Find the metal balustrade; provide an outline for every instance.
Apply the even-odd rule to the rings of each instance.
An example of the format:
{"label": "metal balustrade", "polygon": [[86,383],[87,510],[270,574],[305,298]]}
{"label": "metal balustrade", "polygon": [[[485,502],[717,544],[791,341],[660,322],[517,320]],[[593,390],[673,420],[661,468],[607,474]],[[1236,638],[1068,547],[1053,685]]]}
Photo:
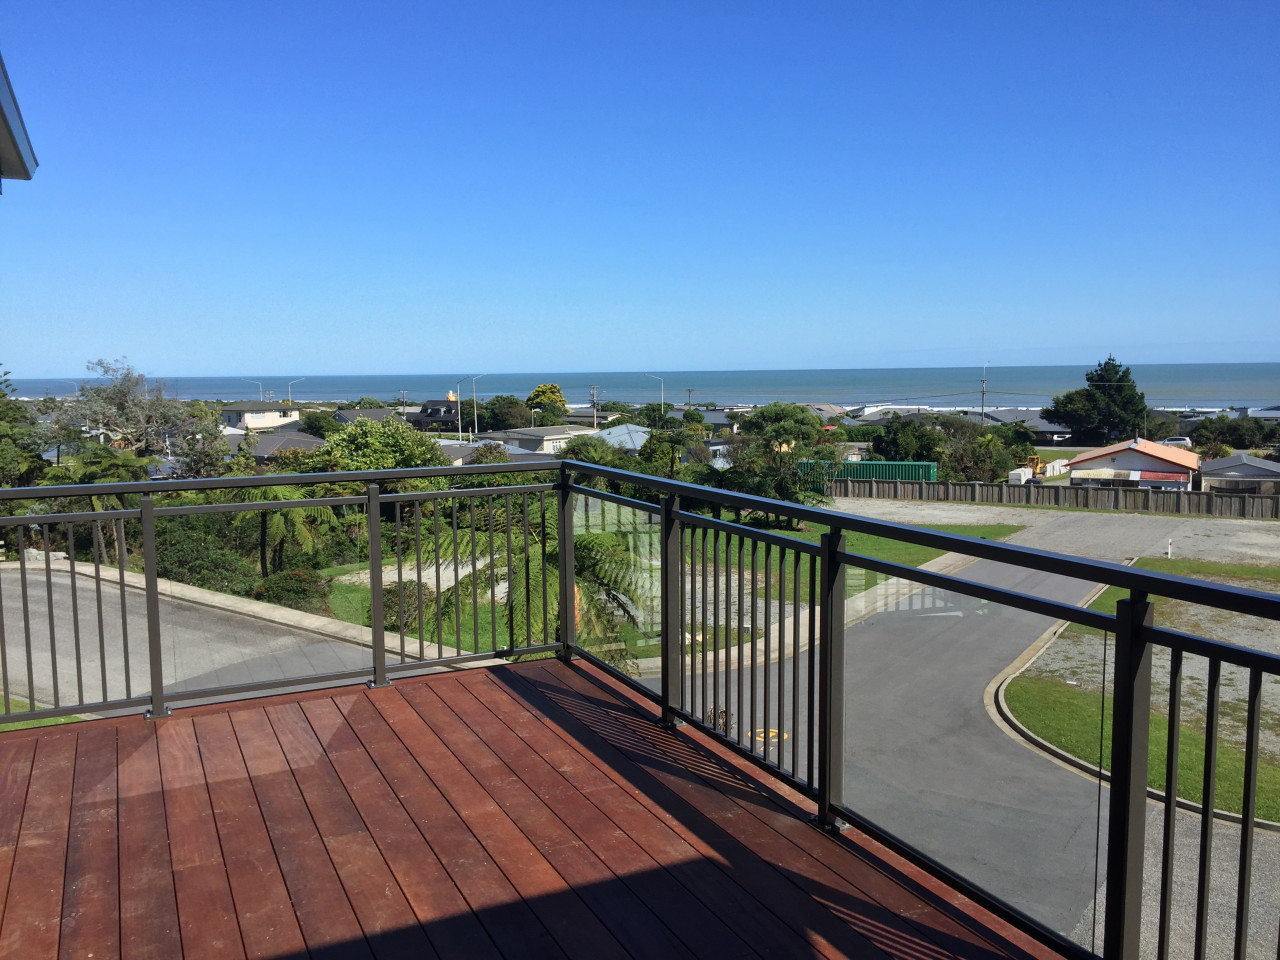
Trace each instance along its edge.
{"label": "metal balustrade", "polygon": [[[1272,625],[1280,620],[1280,598],[1270,594],[805,507],[577,462],[547,463],[0,490],[0,531],[14,558],[0,565],[0,674],[4,721],[145,710],[157,717],[176,705],[344,682],[387,683],[394,676],[473,660],[553,653],[591,658],[661,704],[665,724],[693,723],[811,796],[823,828],[855,824],[1070,956],[1276,956],[1279,937],[1270,893],[1256,886],[1260,844],[1277,838],[1272,826],[1257,819],[1260,757],[1273,755],[1279,713],[1265,705],[1280,681],[1280,656],[1153,624],[1151,597],[1166,597]],[[1111,695],[1110,770],[1097,770],[1098,786],[1095,917],[1076,935],[1006,903],[1008,896],[933,855],[925,840],[878,822],[895,814],[861,804],[865,736],[855,715],[859,660],[881,622],[918,631],[916,618],[978,616],[997,609],[1101,632],[1101,678]],[[370,625],[323,628],[315,619],[183,586],[159,575],[158,530],[173,519],[209,514],[270,516],[271,512],[325,507],[360,527],[367,552]],[[848,539],[857,533],[1128,591],[1113,617],[1062,599],[984,582],[960,569],[921,569],[850,551]],[[263,625],[243,649],[246,659],[272,662],[273,676],[237,670],[230,660],[211,670],[187,670],[203,610]],[[1223,669],[1242,672],[1244,700],[1230,702],[1231,722],[1243,730],[1239,815],[1214,811],[1223,741]],[[1202,793],[1197,804],[1178,797],[1184,719],[1203,715]],[[1153,706],[1166,715],[1162,794],[1148,788]],[[238,492],[284,485],[324,494],[282,501],[237,498]],[[817,542],[795,536],[789,524],[822,525]],[[773,520],[762,526],[726,519],[734,512]],[[1161,819],[1157,850],[1148,841],[1148,819]],[[1153,663],[1159,659],[1156,686],[1167,685],[1167,703],[1153,693]],[[1197,823],[1194,850],[1177,827]],[[907,672],[936,669],[930,662],[909,662]],[[1221,877],[1234,870],[1225,900]],[[1215,856],[1229,838],[1232,857]]]}

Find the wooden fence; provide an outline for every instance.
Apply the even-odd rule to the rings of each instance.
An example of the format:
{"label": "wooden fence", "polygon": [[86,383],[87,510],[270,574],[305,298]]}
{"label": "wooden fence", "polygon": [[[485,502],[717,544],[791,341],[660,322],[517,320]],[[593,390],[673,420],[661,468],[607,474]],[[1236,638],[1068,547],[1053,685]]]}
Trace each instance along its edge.
{"label": "wooden fence", "polygon": [[1262,495],[1193,491],[1156,490],[1145,488],[1112,488],[1073,486],[1062,484],[999,484],[907,481],[845,480],[829,481],[825,493],[835,497],[919,500],[941,502],[1043,506],[1067,508],[1259,519],[1280,519],[1280,495]]}

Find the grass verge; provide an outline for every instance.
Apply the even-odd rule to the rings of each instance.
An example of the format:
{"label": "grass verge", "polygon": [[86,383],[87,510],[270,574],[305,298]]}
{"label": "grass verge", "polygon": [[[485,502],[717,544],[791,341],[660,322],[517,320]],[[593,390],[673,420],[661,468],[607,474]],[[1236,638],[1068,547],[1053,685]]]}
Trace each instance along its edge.
{"label": "grass verge", "polygon": [[[1048,678],[1023,675],[1014,678],[1005,688],[1006,703],[1018,721],[1037,736],[1088,763],[1109,768],[1113,699]],[[1178,757],[1178,796],[1199,803],[1203,795],[1203,760],[1206,740],[1202,732],[1182,724]],[[1219,742],[1215,788],[1215,808],[1237,813],[1242,810],[1244,751],[1234,745]],[[1257,792],[1257,816],[1280,822],[1280,766],[1259,758]],[[1151,714],[1148,783],[1154,789],[1164,790],[1168,719],[1156,713]],[[1099,741],[1099,723],[1103,728]]]}
{"label": "grass verge", "polygon": [[[0,731],[7,731],[56,725],[80,721],[82,718],[75,716],[58,716],[32,719],[0,724]],[[32,708],[29,703],[20,699],[11,697],[9,701],[11,712],[24,712]]]}

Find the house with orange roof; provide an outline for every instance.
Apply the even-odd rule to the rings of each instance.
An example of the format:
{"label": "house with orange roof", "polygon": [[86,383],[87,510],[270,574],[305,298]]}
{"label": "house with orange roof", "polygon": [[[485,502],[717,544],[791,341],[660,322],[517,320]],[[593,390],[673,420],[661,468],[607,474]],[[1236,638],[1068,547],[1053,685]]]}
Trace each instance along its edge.
{"label": "house with orange roof", "polygon": [[1200,457],[1195,452],[1182,447],[1167,445],[1143,439],[1125,441],[1084,453],[1069,462],[1070,482],[1073,486],[1128,487],[1182,490],[1191,490],[1192,479],[1200,467]]}

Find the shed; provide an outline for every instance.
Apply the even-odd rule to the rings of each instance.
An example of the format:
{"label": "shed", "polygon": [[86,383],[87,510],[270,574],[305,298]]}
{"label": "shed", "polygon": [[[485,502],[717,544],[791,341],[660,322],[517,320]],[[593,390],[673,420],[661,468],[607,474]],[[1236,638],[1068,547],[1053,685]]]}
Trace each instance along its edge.
{"label": "shed", "polygon": [[1263,459],[1246,454],[1237,454],[1203,463],[1201,467],[1201,489],[1227,493],[1239,493],[1269,495],[1280,493],[1280,462]]}
{"label": "shed", "polygon": [[1192,478],[1201,465],[1199,455],[1182,447],[1169,446],[1144,439],[1137,439],[1118,443],[1081,454],[1067,464],[1072,486],[1133,487],[1157,489],[1187,490],[1191,488]]}

